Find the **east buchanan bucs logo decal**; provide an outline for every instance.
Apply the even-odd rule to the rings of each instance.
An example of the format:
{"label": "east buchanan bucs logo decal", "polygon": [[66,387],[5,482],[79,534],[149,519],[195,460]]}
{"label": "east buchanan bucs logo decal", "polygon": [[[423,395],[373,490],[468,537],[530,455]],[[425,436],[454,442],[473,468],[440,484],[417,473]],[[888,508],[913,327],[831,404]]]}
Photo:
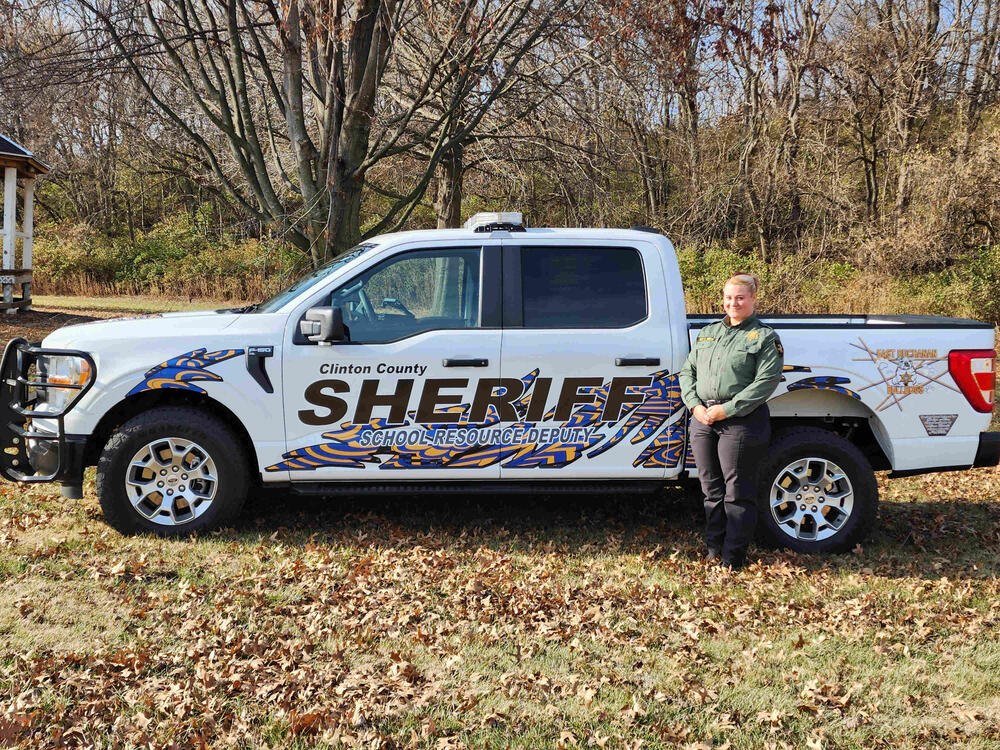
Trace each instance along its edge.
{"label": "east buchanan bucs logo decal", "polygon": [[895,405],[899,411],[903,411],[902,401],[912,395],[921,395],[938,386],[960,393],[958,389],[944,380],[949,373],[948,356],[938,356],[937,349],[889,348],[872,348],[859,336],[859,344],[850,345],[863,352],[865,356],[852,359],[856,361],[866,361],[873,365],[879,379],[859,389],[863,390],[884,385],[886,397],[874,408],[877,413]]}

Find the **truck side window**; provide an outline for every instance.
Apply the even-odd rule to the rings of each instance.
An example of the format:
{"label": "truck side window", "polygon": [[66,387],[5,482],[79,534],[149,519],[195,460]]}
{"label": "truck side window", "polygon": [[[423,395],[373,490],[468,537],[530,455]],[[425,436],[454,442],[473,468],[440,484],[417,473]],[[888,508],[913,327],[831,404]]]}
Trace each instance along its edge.
{"label": "truck side window", "polygon": [[470,249],[446,249],[408,252],[394,257],[370,269],[333,292],[330,305],[341,307],[350,330],[352,343],[383,343],[397,340],[426,331],[440,329],[475,328],[480,326],[480,248]]}
{"label": "truck side window", "polygon": [[521,254],[523,308],[523,325],[527,328],[623,328],[643,320],[647,314],[646,288],[641,257],[636,249],[607,247],[567,248],[523,247]]}

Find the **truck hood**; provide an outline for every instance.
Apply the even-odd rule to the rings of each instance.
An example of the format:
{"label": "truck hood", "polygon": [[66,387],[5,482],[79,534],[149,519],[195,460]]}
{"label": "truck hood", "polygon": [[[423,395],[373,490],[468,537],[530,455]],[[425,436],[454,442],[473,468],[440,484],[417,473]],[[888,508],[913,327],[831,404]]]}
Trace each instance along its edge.
{"label": "truck hood", "polygon": [[42,341],[45,348],[81,349],[86,351],[105,342],[113,342],[118,345],[131,339],[146,345],[155,339],[217,334],[234,323],[241,316],[227,311],[204,310],[172,313],[160,313],[105,319],[65,326],[53,332]]}

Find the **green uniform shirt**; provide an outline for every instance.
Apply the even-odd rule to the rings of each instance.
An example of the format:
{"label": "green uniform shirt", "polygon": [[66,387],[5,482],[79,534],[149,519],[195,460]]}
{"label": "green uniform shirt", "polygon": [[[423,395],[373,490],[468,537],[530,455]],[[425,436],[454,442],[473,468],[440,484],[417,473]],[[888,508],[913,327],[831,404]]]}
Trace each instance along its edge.
{"label": "green uniform shirt", "polygon": [[760,322],[756,315],[752,315],[737,325],[730,325],[729,317],[701,329],[679,376],[683,402],[690,409],[709,400],[721,401],[726,418],[749,414],[773,393],[781,378],[783,367],[783,350],[779,337],[772,328]]}

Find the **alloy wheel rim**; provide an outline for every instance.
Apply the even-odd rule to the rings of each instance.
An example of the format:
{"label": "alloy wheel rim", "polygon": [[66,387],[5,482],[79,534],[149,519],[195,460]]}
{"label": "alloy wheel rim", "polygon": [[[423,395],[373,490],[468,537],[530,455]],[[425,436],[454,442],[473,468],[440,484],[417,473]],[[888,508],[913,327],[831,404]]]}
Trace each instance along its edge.
{"label": "alloy wheel rim", "polygon": [[820,457],[806,457],[791,462],[778,472],[771,486],[769,496],[769,506],[772,517],[781,531],[792,540],[822,541],[834,535],[844,527],[854,510],[854,496],[853,487],[845,471],[834,462]]}
{"label": "alloy wheel rim", "polygon": [[207,511],[216,495],[218,487],[218,474],[214,461],[206,449],[193,441],[178,437],[165,437],[151,441],[134,454],[128,465],[125,478],[125,490],[132,507],[145,519],[159,525],[174,526],[190,523]]}

